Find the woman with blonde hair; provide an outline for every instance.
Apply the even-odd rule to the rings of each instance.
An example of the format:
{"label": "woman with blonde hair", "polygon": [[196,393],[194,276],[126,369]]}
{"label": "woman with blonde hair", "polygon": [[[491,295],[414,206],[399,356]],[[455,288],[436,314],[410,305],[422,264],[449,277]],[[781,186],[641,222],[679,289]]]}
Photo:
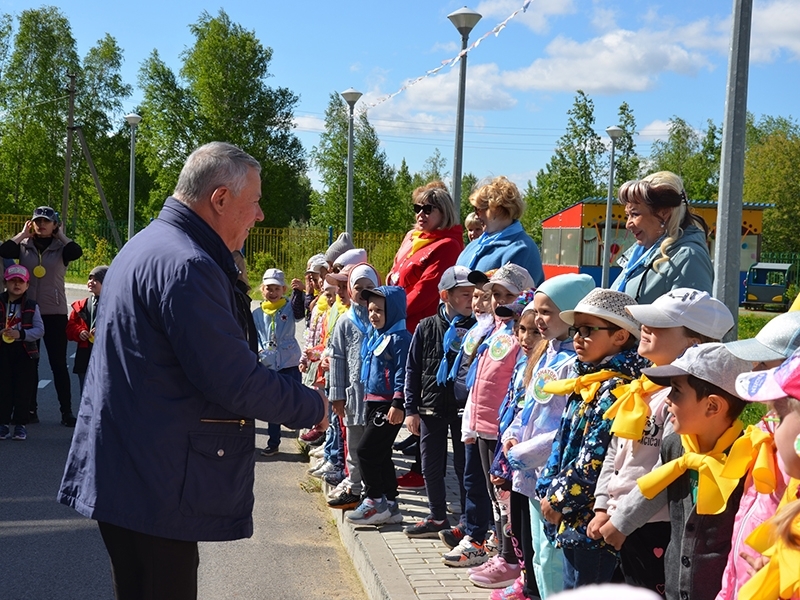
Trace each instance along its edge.
{"label": "woman with blonde hair", "polygon": [[535,242],[524,230],[519,220],[525,210],[525,204],[516,185],[504,176],[499,176],[472,192],[469,199],[477,216],[484,224],[483,234],[469,244],[459,256],[457,263],[473,270],[486,271],[498,268],[508,263],[513,263],[526,269],[537,286],[545,280],[539,250]]}
{"label": "woman with blonde hair", "polygon": [[681,178],[672,172],[662,171],[649,175],[643,179],[625,182],[619,189],[619,202],[624,205],[627,219],[626,227],[635,237],[636,243],[617,260],[622,270],[610,289],[624,292],[635,298],[639,304],[650,304],[657,298],[676,288],[691,288],[712,293],[713,270],[707,244],[708,228],[702,217],[691,212]]}

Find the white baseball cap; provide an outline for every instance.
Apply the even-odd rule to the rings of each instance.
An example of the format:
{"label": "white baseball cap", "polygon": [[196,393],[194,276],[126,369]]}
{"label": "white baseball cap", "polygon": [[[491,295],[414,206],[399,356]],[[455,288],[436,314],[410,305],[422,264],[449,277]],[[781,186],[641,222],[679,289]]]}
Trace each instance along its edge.
{"label": "white baseball cap", "polygon": [[779,315],[768,322],[753,338],[726,343],[729,350],[738,357],[757,363],[785,359],[789,357],[800,348],[800,311],[794,311]]}
{"label": "white baseball cap", "polygon": [[741,359],[732,354],[724,344],[715,342],[697,345],[689,348],[678,358],[669,365],[653,367],[642,369],[642,373],[655,383],[666,387],[670,385],[670,378],[691,375],[716,386],[736,396],[741,397],[736,385],[737,377],[742,374],[749,372],[752,368],[752,363]]}
{"label": "white baseball cap", "polygon": [[682,326],[715,340],[721,339],[734,325],[734,319],[726,305],[711,296],[706,292],[688,288],[677,288],[659,297],[650,305],[628,305],[624,309],[643,325],[656,328],[673,328]]}
{"label": "white baseball cap", "polygon": [[274,268],[270,268],[265,271],[262,280],[262,285],[274,285],[285,286],[285,278],[284,274],[281,270]]}

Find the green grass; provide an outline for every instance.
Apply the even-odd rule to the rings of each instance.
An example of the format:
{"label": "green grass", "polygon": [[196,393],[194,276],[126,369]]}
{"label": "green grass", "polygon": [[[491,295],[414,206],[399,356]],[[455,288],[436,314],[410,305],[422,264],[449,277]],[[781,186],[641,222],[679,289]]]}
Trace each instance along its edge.
{"label": "green grass", "polygon": [[[767,315],[741,314],[740,312],[738,327],[738,339],[749,339],[754,337],[775,315]],[[757,423],[763,417],[767,410],[767,406],[762,403],[748,403],[740,418],[744,422],[745,426]]]}

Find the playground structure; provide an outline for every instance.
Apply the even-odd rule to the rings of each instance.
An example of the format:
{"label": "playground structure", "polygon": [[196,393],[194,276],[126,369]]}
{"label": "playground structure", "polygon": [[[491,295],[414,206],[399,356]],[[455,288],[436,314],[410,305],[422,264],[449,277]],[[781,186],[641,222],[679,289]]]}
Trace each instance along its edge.
{"label": "playground structure", "polygon": [[[606,198],[587,198],[554,214],[542,222],[542,242],[541,251],[544,273],[547,278],[564,273],[585,273],[591,275],[599,286],[601,282],[606,203]],[[740,304],[745,300],[745,282],[750,267],[760,260],[763,210],[772,206],[766,203],[744,203],[743,208],[740,254]],[[635,243],[635,238],[625,229],[626,221],[623,205],[615,203],[612,208],[611,253],[610,281],[614,282],[621,269],[616,264],[617,258]],[[710,229],[709,248],[713,261],[717,208],[717,203],[712,201],[690,201],[692,211],[703,217]]]}

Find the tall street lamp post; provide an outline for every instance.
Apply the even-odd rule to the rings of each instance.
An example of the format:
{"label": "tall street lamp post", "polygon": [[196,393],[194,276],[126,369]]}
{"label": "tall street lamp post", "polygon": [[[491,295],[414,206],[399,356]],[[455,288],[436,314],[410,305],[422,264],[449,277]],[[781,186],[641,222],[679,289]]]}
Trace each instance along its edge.
{"label": "tall street lamp post", "polygon": [[624,130],[616,126],[606,128],[606,132],[611,139],[611,149],[608,188],[608,193],[606,211],[606,218],[604,235],[603,263],[602,267],[601,288],[609,288],[609,282],[611,250],[612,210],[614,197],[613,192],[615,149],[616,141],[624,134]]}
{"label": "tall street lamp post", "polygon": [[142,117],[134,113],[124,116],[130,127],[131,131],[130,148],[130,165],[129,188],[128,219],[128,241],[134,236],[135,228],[134,222],[135,216],[134,206],[135,202],[134,196],[135,188],[135,155],[136,133],[137,126],[141,122]]}
{"label": "tall street lamp post", "polygon": [[[463,143],[466,78],[467,56],[465,52],[461,57],[460,62],[456,132],[453,168],[452,197],[455,204],[456,214],[460,214]],[[448,15],[448,18],[453,24],[461,35],[462,43],[462,52],[467,49],[469,34],[482,17],[482,15],[464,6]]]}
{"label": "tall street lamp post", "polygon": [[353,157],[354,135],[354,106],[363,94],[352,88],[350,88],[341,93],[349,108],[348,135],[347,168],[346,218],[346,224],[345,228],[352,240],[353,232]]}

